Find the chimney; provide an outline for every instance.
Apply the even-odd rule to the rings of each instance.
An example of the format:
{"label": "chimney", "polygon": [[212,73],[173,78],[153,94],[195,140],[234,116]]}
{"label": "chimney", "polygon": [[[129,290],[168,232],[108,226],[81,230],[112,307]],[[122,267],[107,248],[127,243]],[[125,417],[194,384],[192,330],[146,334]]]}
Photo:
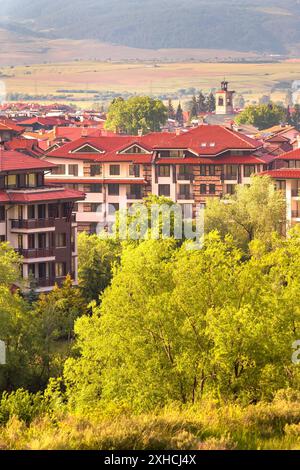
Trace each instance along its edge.
{"label": "chimney", "polygon": [[138,132],[138,136],[141,137],[143,136],[143,129],[139,129]]}
{"label": "chimney", "polygon": [[88,129],[86,128],[82,128],[81,136],[84,137],[88,137]]}

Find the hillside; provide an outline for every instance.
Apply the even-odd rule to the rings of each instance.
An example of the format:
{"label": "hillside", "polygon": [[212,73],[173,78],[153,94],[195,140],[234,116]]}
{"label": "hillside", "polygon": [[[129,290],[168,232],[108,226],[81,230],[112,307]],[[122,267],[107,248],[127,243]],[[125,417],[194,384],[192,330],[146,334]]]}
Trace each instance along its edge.
{"label": "hillside", "polygon": [[1,13],[0,26],[8,31],[37,38],[62,39],[86,39],[100,41],[106,43],[145,49],[180,48],[230,50],[246,52],[251,51],[270,54],[289,54],[292,50],[295,54],[300,48],[300,30],[298,26],[300,18],[300,0],[217,0],[145,0],[84,0],[12,0],[0,0]]}

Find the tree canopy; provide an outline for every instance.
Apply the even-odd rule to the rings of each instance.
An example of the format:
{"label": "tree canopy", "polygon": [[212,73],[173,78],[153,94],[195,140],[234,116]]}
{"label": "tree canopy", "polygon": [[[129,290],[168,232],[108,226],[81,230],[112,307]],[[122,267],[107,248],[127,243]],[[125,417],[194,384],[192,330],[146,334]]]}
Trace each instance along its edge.
{"label": "tree canopy", "polygon": [[237,124],[249,124],[254,126],[261,130],[277,125],[286,121],[286,111],[283,107],[273,103],[268,104],[252,105],[247,107],[240,113],[236,119]]}
{"label": "tree canopy", "polygon": [[114,100],[111,104],[109,108],[105,125],[106,129],[128,134],[138,134],[139,131],[146,133],[153,131],[160,131],[162,126],[166,123],[168,116],[168,110],[160,100],[151,98],[147,96],[139,96],[135,97],[132,97],[127,100],[120,98]]}

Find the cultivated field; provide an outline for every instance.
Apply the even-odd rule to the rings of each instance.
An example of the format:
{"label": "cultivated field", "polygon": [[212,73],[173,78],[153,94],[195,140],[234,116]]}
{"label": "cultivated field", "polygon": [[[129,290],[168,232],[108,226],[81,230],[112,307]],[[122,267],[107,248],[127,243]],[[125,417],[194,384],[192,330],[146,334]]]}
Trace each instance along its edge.
{"label": "cultivated field", "polygon": [[[168,63],[150,64],[146,62],[142,63],[125,63],[88,61],[90,62],[77,61],[54,64],[47,64],[26,66],[4,67],[0,68],[0,72],[8,93],[24,93],[32,95],[52,95],[57,96],[68,93],[68,101],[76,100],[80,106],[80,100],[87,99],[93,104],[97,92],[113,91],[120,94],[128,92],[141,94],[166,95],[173,93],[177,94],[178,90],[192,88],[207,90],[218,87],[220,82],[225,76],[230,82],[233,89],[238,93],[242,93],[246,101],[250,103],[264,94],[271,94],[273,101],[284,101],[287,91],[293,80],[300,79],[300,61],[286,61],[278,63],[248,64],[213,63]],[[83,90],[83,93],[74,93],[74,90]]]}

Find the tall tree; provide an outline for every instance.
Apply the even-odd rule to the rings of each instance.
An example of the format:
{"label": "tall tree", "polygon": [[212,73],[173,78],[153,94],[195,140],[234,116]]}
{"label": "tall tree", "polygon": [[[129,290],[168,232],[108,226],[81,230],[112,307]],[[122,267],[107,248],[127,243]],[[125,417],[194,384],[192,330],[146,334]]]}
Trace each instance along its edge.
{"label": "tall tree", "polygon": [[200,91],[197,98],[197,106],[198,114],[200,113],[204,113],[208,111],[207,103],[205,95]]}
{"label": "tall tree", "polygon": [[173,106],[172,101],[170,98],[168,101],[168,119],[173,119],[171,120],[175,119],[175,111]]}
{"label": "tall tree", "polygon": [[193,97],[190,103],[190,109],[189,114],[190,120],[198,117],[198,105],[196,96],[193,96]]}
{"label": "tall tree", "polygon": [[139,97],[132,97],[127,100],[119,98],[112,102],[109,108],[105,125],[106,129],[114,131],[121,132],[128,134],[136,134],[140,131],[147,133],[151,131],[160,131],[162,126],[166,123],[168,114],[167,109],[162,102],[162,101],[145,96],[141,96]]}
{"label": "tall tree", "polygon": [[176,122],[177,120],[178,124],[183,125],[184,121],[183,112],[181,105],[181,103],[179,102],[176,113]]}
{"label": "tall tree", "polygon": [[216,109],[216,101],[215,96],[211,91],[207,97],[206,101],[207,111],[211,113],[215,111]]}

